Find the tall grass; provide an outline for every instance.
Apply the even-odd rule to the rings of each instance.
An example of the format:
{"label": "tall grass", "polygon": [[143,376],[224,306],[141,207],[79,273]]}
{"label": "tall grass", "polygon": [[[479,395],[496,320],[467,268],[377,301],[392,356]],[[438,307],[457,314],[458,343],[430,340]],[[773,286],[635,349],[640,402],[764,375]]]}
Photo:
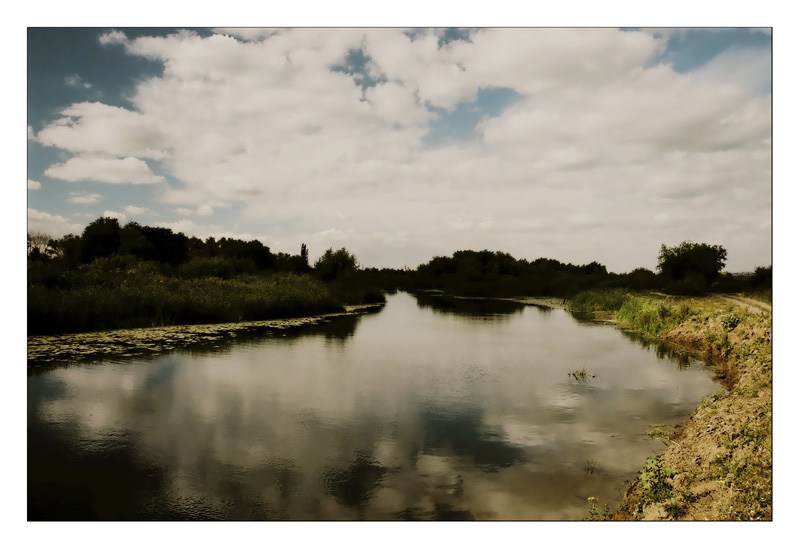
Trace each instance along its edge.
{"label": "tall grass", "polygon": [[170,277],[155,273],[134,272],[112,278],[106,278],[104,283],[89,283],[85,280],[66,288],[49,287],[43,284],[28,284],[28,334],[62,333],[164,325],[230,322],[301,316],[342,311],[342,305],[322,283],[306,275],[282,274],[240,277],[228,280],[216,278],[184,279]]}
{"label": "tall grass", "polygon": [[669,304],[662,298],[631,296],[620,307],[616,314],[618,320],[637,328],[647,335],[656,336],[676,325],[680,319],[680,315],[677,309]]}
{"label": "tall grass", "polygon": [[569,300],[568,307],[569,311],[582,312],[617,311],[630,296],[630,292],[620,289],[607,289],[609,290],[586,291],[579,293]]}
{"label": "tall grass", "polygon": [[581,292],[571,299],[568,305],[569,310],[576,313],[587,312],[607,312],[614,313],[617,320],[621,323],[638,329],[644,334],[656,336],[673,327],[690,314],[690,309],[685,303],[677,307],[670,298],[666,298],[643,294],[636,294],[620,289]]}

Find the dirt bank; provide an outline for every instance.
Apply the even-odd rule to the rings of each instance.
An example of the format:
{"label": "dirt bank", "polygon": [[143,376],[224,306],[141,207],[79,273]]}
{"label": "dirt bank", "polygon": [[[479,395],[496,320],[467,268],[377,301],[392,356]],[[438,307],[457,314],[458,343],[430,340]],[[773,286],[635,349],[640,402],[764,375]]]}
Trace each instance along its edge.
{"label": "dirt bank", "polygon": [[636,479],[632,481],[622,502],[612,518],[616,520],[772,520],[772,307],[741,296],[714,297],[673,300],[677,306],[686,305],[691,312],[684,320],[659,338],[690,350],[696,355],[709,359],[715,366],[719,377],[726,389],[706,397],[689,419],[677,426],[662,455],[649,459]]}

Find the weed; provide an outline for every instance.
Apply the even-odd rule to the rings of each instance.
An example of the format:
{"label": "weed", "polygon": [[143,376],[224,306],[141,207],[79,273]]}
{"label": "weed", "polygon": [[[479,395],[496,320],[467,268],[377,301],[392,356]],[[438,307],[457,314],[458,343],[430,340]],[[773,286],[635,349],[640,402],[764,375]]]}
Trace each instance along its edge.
{"label": "weed", "polygon": [[668,425],[662,424],[651,424],[648,428],[647,435],[652,438],[656,438],[668,445],[670,439],[674,432],[674,428]]}
{"label": "weed", "polygon": [[664,508],[668,515],[674,518],[680,518],[686,515],[688,510],[686,505],[675,502],[671,502],[664,505]]}
{"label": "weed", "polygon": [[741,317],[735,312],[730,312],[722,317],[720,320],[723,326],[727,331],[731,331],[737,327],[741,321]]}
{"label": "weed", "polygon": [[607,521],[611,519],[611,512],[608,504],[603,504],[603,508],[602,512],[599,511],[597,506],[598,500],[594,497],[588,497],[589,508],[589,512],[588,517],[583,517],[584,520],[599,521]]}
{"label": "weed", "polygon": [[570,379],[574,379],[581,382],[587,382],[590,378],[593,379],[597,378],[597,373],[590,374],[585,368],[581,368],[576,370],[571,370],[568,372],[568,376]]}
{"label": "weed", "polygon": [[665,462],[662,456],[648,458],[645,465],[640,474],[641,486],[644,498],[646,502],[659,502],[663,501],[669,497],[671,491],[671,487],[667,480],[672,477],[673,473],[671,467]]}

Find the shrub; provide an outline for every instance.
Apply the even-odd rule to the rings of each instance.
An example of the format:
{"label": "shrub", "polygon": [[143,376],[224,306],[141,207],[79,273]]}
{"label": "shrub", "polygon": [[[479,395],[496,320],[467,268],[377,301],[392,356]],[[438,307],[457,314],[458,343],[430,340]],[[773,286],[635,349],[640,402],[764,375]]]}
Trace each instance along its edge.
{"label": "shrub", "polygon": [[735,312],[731,312],[721,317],[721,322],[724,328],[728,331],[735,329],[741,321],[741,317]]}
{"label": "shrub", "polygon": [[644,501],[651,503],[660,502],[666,500],[669,496],[671,491],[671,487],[667,480],[672,477],[673,472],[670,466],[666,464],[662,456],[657,457],[649,457],[646,461],[645,467],[641,470],[640,477],[641,485]]}

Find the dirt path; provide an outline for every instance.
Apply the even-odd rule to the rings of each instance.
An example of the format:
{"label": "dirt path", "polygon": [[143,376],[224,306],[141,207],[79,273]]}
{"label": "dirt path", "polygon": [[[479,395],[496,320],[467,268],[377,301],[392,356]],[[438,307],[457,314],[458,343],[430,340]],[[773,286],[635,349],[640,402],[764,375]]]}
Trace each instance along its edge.
{"label": "dirt path", "polygon": [[727,302],[744,308],[753,313],[770,312],[771,314],[771,305],[759,301],[754,299],[738,295],[720,294],[717,297]]}

